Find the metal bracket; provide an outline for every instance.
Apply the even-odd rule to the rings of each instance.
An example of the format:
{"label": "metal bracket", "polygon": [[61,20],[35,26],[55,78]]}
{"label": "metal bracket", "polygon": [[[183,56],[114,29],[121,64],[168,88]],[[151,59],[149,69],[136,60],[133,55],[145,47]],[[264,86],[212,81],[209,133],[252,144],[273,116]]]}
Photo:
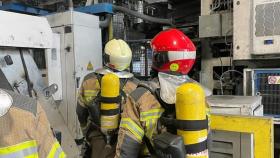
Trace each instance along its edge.
{"label": "metal bracket", "polygon": [[51,86],[45,88],[44,90],[43,88],[43,93],[46,98],[50,98],[52,95],[56,93],[58,89],[58,85],[57,84],[54,84],[50,85]]}

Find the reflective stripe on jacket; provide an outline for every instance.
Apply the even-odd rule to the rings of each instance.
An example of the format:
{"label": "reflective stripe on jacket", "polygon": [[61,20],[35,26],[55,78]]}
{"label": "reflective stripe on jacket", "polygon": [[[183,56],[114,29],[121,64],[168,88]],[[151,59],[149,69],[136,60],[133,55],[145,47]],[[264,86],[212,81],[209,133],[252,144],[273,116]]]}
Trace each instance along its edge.
{"label": "reflective stripe on jacket", "polygon": [[[0,148],[0,158],[39,158],[38,149],[38,145],[36,141],[34,140],[30,140],[32,141],[28,141],[14,145],[6,147]],[[55,142],[47,158],[62,158],[66,157],[65,153],[63,151],[58,142]]]}
{"label": "reflective stripe on jacket", "polygon": [[34,140],[30,141],[28,141],[14,145],[6,147],[0,148],[0,158],[26,158],[24,157],[33,158],[38,158],[38,146],[36,141]]}

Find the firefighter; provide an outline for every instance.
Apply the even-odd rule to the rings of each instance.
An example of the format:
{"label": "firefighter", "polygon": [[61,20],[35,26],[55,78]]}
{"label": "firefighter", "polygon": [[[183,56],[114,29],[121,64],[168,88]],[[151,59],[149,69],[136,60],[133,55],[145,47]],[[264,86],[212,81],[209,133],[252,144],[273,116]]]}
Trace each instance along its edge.
{"label": "firefighter", "polygon": [[[201,141],[189,146],[188,151],[184,151],[187,149],[182,149],[186,144],[180,144],[174,145],[174,142],[182,142],[176,135],[176,126],[173,125],[179,123],[171,119],[176,117],[175,114],[176,90],[179,86],[187,82],[193,83],[184,87],[191,87],[195,92],[200,93],[201,91],[197,83],[189,78],[187,75],[191,69],[195,61],[196,55],[196,48],[190,39],[180,31],[176,29],[168,29],[157,34],[151,41],[151,45],[153,52],[153,67],[154,72],[158,72],[157,77],[150,82],[138,85],[137,89],[132,92],[128,97],[126,104],[123,110],[119,132],[118,141],[115,158],[133,158],[151,156],[157,155],[157,157],[181,157],[185,157],[185,153],[190,154],[196,152],[198,156],[207,155],[206,142],[208,121],[207,123],[206,114],[199,123],[204,137],[200,139]],[[162,147],[169,146],[171,150],[167,155],[162,155],[169,149],[160,149],[163,151],[159,151],[155,148],[156,144],[152,140],[164,138],[166,140],[160,141],[163,144],[170,141],[170,144],[158,145]],[[197,95],[200,99],[201,109],[205,109],[204,100],[204,90],[203,94]],[[169,133],[160,135],[163,131],[167,131]],[[157,80],[159,82],[153,82]],[[201,114],[205,114],[203,111]],[[201,158],[207,158],[202,156]],[[174,151],[179,151],[178,153]]]}
{"label": "firefighter", "polygon": [[33,99],[13,92],[8,90],[0,89],[0,152],[0,158],[25,158],[29,157],[36,158],[62,158],[66,157],[66,156],[57,140],[56,140],[51,129],[45,113],[41,106]]}
{"label": "firefighter", "polygon": [[[80,89],[76,111],[80,124],[83,134],[86,138],[86,140],[90,143],[92,151],[91,158],[105,158],[114,157],[115,153],[115,149],[117,137],[117,131],[113,132],[107,132],[105,133],[101,122],[105,122],[107,119],[107,123],[110,124],[110,119],[117,117],[110,116],[112,117],[102,116],[102,104],[100,100],[100,93],[102,96],[102,89],[99,83],[109,84],[103,86],[110,93],[110,90],[116,89],[116,87],[110,88],[111,85],[119,85],[115,82],[116,77],[114,76],[117,75],[120,79],[120,86],[122,97],[126,99],[126,95],[135,89],[136,89],[137,83],[137,79],[133,78],[133,75],[125,70],[130,66],[132,55],[131,49],[125,41],[121,40],[113,39],[108,42],[105,46],[105,54],[103,59],[105,63],[103,68],[97,70],[93,73],[88,74],[85,78]],[[116,121],[119,125],[119,120],[112,120],[112,123]],[[114,110],[108,113],[114,113]],[[105,77],[106,73],[108,75]]]}

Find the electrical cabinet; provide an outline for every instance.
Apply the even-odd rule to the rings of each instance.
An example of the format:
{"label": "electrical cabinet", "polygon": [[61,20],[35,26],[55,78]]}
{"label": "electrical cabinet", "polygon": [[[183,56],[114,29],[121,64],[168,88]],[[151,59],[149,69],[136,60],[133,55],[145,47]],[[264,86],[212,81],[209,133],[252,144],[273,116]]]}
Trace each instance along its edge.
{"label": "electrical cabinet", "polygon": [[254,96],[258,95],[263,97],[262,104],[263,102],[264,108],[264,114],[273,116],[277,118],[280,118],[280,70],[279,68],[277,69],[244,69],[244,94],[250,96]]}
{"label": "electrical cabinet", "polygon": [[272,55],[280,55],[280,11],[280,0],[234,0],[233,18],[234,24],[233,28],[234,50],[234,59],[237,60],[253,59],[258,57],[258,55],[262,55],[264,58],[268,58]]}
{"label": "electrical cabinet", "polygon": [[259,55],[266,54],[280,54],[280,0],[254,0],[253,2],[252,11],[253,13],[252,18],[253,24],[252,29],[253,49],[252,53],[256,55],[261,54]]}
{"label": "electrical cabinet", "polygon": [[[53,14],[46,16],[52,28],[53,32],[59,34],[60,38],[60,44],[55,46],[47,58],[49,63],[48,68],[48,75],[49,83],[54,83],[59,82],[58,87],[62,89],[61,94],[62,97],[58,97],[59,103],[59,109],[73,136],[78,137],[81,135],[76,113],[76,108],[78,89],[79,89],[85,75],[92,72],[97,69],[102,67],[102,49],[101,30],[99,27],[99,17],[93,15],[72,11]],[[58,37],[53,39],[59,39]]]}

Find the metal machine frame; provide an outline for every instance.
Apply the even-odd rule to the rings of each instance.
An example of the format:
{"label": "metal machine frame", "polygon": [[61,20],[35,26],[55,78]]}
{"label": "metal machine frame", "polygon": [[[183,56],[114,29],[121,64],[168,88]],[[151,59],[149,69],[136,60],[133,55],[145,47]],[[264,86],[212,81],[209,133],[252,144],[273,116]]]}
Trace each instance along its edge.
{"label": "metal machine frame", "polygon": [[[244,73],[243,86],[244,86],[243,91],[244,95],[252,96],[261,95],[265,95],[267,94],[262,94],[258,91],[260,91],[259,78],[256,76],[263,74],[280,74],[280,69],[278,68],[274,68],[270,69],[244,69]],[[279,118],[279,115],[275,115],[273,116]],[[270,114],[268,115],[273,115],[273,114],[268,113]],[[276,93],[275,89],[273,89],[275,92]],[[264,102],[264,106],[266,105]]]}
{"label": "metal machine frame", "polygon": [[44,15],[49,14],[49,11],[39,8],[33,7],[18,3],[10,3],[6,4],[2,6],[0,6],[0,10],[15,12],[28,14],[37,15]]}
{"label": "metal machine frame", "polygon": [[[52,50],[53,34],[51,28],[46,18],[27,15],[3,11],[0,11],[0,17],[1,23],[0,28],[1,32],[0,43],[0,83],[1,88],[7,88],[5,86],[9,86],[13,90],[23,95],[27,95],[35,97],[43,108],[54,131],[58,131],[61,132],[62,139],[61,141],[62,147],[66,154],[72,157],[78,157],[79,151],[77,146],[57,108],[57,106],[51,96],[46,97],[45,89],[50,89],[43,81],[42,75],[38,68],[34,59],[34,54],[41,52],[48,52]],[[7,83],[3,86],[3,81]],[[31,90],[35,93],[30,94]],[[32,84],[31,88],[27,86]]]}
{"label": "metal machine frame", "polygon": [[230,131],[235,132],[250,133],[253,135],[254,139],[254,154],[255,158],[273,158],[274,144],[274,132],[273,119],[268,117],[255,117],[227,115],[211,115],[211,119],[210,117],[211,122],[210,126],[211,130],[215,130]]}
{"label": "metal machine frame", "polygon": [[102,51],[101,30],[99,26],[99,17],[75,11],[67,11],[46,16],[54,33],[57,33],[58,38],[54,38],[56,45],[55,44],[56,49],[52,49],[52,51],[47,57],[49,65],[48,66],[48,78],[49,84],[57,83],[59,88],[62,90],[56,94],[55,99],[61,100],[58,108],[68,127],[73,137],[80,138],[82,135],[76,113],[76,107],[78,92],[83,80],[86,75],[93,72],[97,69],[102,67]]}

